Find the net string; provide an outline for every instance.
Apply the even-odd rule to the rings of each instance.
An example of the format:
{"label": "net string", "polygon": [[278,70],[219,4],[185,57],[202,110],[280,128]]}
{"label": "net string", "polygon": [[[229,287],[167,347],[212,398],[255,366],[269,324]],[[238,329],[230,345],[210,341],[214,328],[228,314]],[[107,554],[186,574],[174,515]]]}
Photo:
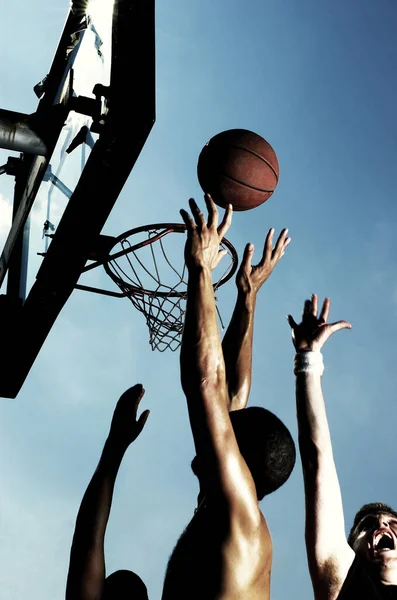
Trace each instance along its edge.
{"label": "net string", "polygon": [[[119,241],[121,248],[127,252],[121,257],[109,260],[108,264],[114,275],[113,279],[120,289],[130,300],[135,308],[144,314],[149,332],[149,342],[152,349],[162,352],[166,350],[176,351],[181,345],[184,317],[186,310],[187,284],[186,276],[187,272],[185,261],[180,271],[172,264],[161,238],[150,244],[150,253],[153,264],[150,270],[138,253],[142,249],[135,250],[129,240],[125,238]],[[163,282],[164,277],[160,270],[160,264],[158,254],[163,260],[163,266],[167,265],[176,277],[176,281],[171,285]],[[214,292],[221,284],[222,280],[231,269],[231,263],[214,285]],[[149,290],[144,278],[146,276],[157,285]],[[149,239],[158,235],[158,230],[149,230],[147,234]],[[223,323],[217,305],[217,312],[223,329]],[[125,259],[127,265],[121,266],[121,259]],[[226,248],[230,258],[231,256],[230,249]]]}

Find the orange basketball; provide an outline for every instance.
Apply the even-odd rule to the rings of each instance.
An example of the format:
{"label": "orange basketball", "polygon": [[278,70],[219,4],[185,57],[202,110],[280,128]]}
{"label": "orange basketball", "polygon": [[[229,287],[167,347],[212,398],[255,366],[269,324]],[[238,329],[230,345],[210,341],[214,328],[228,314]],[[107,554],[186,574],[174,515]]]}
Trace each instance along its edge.
{"label": "orange basketball", "polygon": [[242,211],[254,208],[262,204],[271,196],[277,185],[279,177],[279,168],[277,156],[271,145],[261,136],[251,131],[243,129],[232,129],[220,133],[211,138],[203,148],[198,158],[197,172],[199,183],[205,193],[209,193],[216,204],[224,208],[228,204],[232,204],[235,211]]}

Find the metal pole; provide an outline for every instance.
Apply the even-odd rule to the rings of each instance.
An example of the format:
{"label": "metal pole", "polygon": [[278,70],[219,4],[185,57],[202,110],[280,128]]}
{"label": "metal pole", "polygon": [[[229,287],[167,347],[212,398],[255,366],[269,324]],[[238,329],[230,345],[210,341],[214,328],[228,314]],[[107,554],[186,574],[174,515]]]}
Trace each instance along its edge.
{"label": "metal pole", "polygon": [[[7,294],[11,298],[18,299],[24,302],[26,298],[28,261],[30,222],[29,215],[24,225],[19,234],[15,243],[8,267]],[[22,155],[15,176],[15,182],[13,206],[13,221],[18,210],[23,194],[26,181],[26,173],[31,163]]]}
{"label": "metal pole", "polygon": [[45,143],[31,125],[35,115],[28,115],[21,113],[0,109],[0,148],[44,156],[47,156],[47,147]]}

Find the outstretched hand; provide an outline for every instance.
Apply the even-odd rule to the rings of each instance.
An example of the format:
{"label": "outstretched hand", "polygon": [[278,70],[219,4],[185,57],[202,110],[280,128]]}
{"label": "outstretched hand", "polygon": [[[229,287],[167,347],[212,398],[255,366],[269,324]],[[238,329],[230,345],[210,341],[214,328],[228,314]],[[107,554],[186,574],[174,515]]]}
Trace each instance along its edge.
{"label": "outstretched hand", "polygon": [[256,266],[251,264],[254,251],[254,247],[252,243],[247,244],[245,248],[241,264],[236,276],[236,282],[238,289],[245,293],[253,292],[256,293],[271,274],[274,268],[284,254],[287,247],[292,238],[287,237],[288,229],[283,229],[280,234],[273,250],[273,240],[274,230],[272,227],[269,231],[266,237],[262,258]]}
{"label": "outstretched hand", "polygon": [[110,429],[109,437],[111,441],[118,445],[127,448],[140,434],[151,411],[145,410],[137,420],[137,413],[140,402],[145,392],[144,388],[141,384],[137,384],[124,392],[118,401],[114,411]]}
{"label": "outstretched hand", "polygon": [[185,261],[188,269],[204,267],[210,270],[214,270],[222,258],[227,253],[226,249],[219,250],[220,244],[231,223],[232,215],[232,205],[228,206],[224,215],[222,222],[218,225],[219,216],[218,211],[210,195],[205,193],[205,200],[208,211],[208,219],[207,221],[194,200],[190,198],[189,203],[193,218],[189,214],[186,210],[181,209],[180,213],[187,227],[187,239],[185,247]]}
{"label": "outstretched hand", "polygon": [[353,326],[348,322],[344,320],[328,324],[327,322],[330,309],[330,298],[325,298],[320,315],[318,317],[318,299],[316,294],[312,294],[311,300],[305,300],[303,311],[301,324],[297,324],[290,314],[287,318],[292,330],[292,340],[297,351],[319,351],[331,335],[337,331],[347,328],[349,329]]}

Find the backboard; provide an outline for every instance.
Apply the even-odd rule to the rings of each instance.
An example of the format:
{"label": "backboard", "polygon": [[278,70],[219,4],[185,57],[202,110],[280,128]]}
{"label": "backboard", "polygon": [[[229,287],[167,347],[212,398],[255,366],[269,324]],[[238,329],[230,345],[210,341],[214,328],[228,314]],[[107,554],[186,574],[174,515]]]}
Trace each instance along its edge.
{"label": "backboard", "polygon": [[15,398],[59,313],[72,292],[106,221],[142,149],[155,121],[155,55],[154,0],[74,0],[71,5],[49,73],[34,89],[40,99],[36,111],[30,116],[0,109],[0,147],[20,153],[8,158],[0,172],[15,178],[12,224],[0,258],[0,325],[2,330],[0,396]]}

